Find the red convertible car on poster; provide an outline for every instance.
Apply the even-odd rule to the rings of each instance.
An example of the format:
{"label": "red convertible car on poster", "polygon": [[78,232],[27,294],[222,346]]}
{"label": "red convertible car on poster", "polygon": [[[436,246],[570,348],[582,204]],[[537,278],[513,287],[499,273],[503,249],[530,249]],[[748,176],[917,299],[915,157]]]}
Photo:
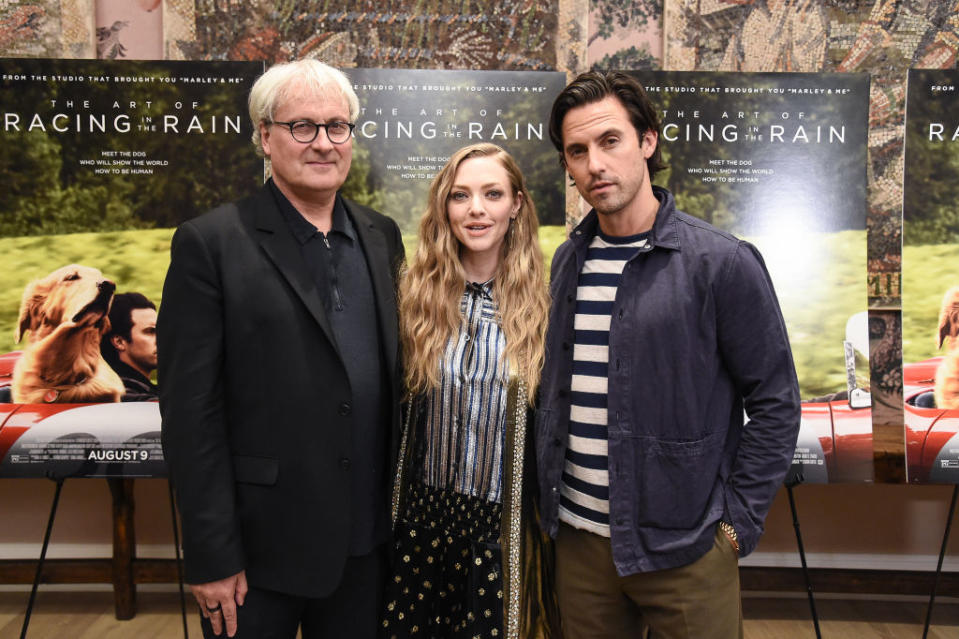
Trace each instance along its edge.
{"label": "red convertible car on poster", "polygon": [[[166,476],[160,443],[160,417],[157,402],[90,404],[11,404],[9,394],[12,372],[20,352],[0,355],[0,477],[91,476]],[[847,377],[847,390],[803,402],[801,426],[790,480],[812,483],[873,481],[873,440],[870,393],[856,384],[856,352],[864,353],[868,339],[863,339],[866,317],[864,312],[850,319],[844,346]],[[935,409],[932,388],[939,357],[904,366],[905,436],[908,482],[959,483],[959,410]]]}
{"label": "red convertible car on poster", "polygon": [[869,392],[857,387],[855,380],[855,351],[848,339],[845,343],[848,390],[822,397],[802,401],[801,422],[793,466],[787,479],[809,483],[849,482],[864,482],[873,480],[873,443],[871,401]]}
{"label": "red convertible car on poster", "polygon": [[904,367],[904,404],[907,474],[909,483],[959,483],[959,410],[936,408],[933,390],[935,374],[942,358],[936,357]]}
{"label": "red convertible car on poster", "polygon": [[[873,465],[874,453],[870,393],[858,386],[856,372],[856,353],[867,353],[866,312],[852,316],[847,324],[844,348],[847,382],[847,390],[832,395],[803,401],[801,426],[790,479],[809,483],[844,482],[865,482],[874,480]],[[908,483],[959,483],[959,410],[936,409],[933,394],[934,377],[941,359],[937,357],[904,366],[904,433]]]}
{"label": "red convertible car on poster", "polygon": [[167,475],[160,443],[160,415],[157,402],[100,403],[92,404],[13,404],[9,398],[13,368],[21,353],[14,352],[0,356],[0,477],[155,477]]}

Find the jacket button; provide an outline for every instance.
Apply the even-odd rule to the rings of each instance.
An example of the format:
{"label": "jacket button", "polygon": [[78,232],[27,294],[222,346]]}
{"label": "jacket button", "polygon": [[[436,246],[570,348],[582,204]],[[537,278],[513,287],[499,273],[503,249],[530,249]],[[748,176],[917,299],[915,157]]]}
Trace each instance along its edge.
{"label": "jacket button", "polygon": [[568,341],[564,341],[562,344],[563,351],[564,350],[569,350],[570,346],[570,344]]}
{"label": "jacket button", "polygon": [[344,402],[340,404],[338,411],[341,416],[348,416],[351,412],[351,406],[349,402]]}
{"label": "jacket button", "polygon": [[573,295],[572,294],[568,294],[570,295],[567,295],[567,302],[572,303],[574,300],[575,299]]}
{"label": "jacket button", "polygon": [[558,394],[560,398],[566,398],[569,394],[567,390],[563,389],[561,389]]}
{"label": "jacket button", "polygon": [[340,467],[344,470],[349,470],[351,463],[350,459],[344,457],[339,460]]}
{"label": "jacket button", "polygon": [[620,309],[618,313],[619,318],[622,319],[624,315],[624,313],[623,309]]}

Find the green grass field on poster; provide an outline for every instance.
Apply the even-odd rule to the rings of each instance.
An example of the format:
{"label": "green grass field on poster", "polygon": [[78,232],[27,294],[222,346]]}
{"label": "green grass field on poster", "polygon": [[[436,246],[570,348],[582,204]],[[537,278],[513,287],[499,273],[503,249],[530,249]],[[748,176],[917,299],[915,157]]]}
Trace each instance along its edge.
{"label": "green grass field on poster", "polygon": [[[846,319],[864,308],[865,244],[862,230],[817,235],[809,246],[790,247],[815,264],[804,264],[793,277],[789,273],[796,259],[782,248],[756,241],[773,276],[789,332],[804,399],[844,389],[845,383],[842,344]],[[136,291],[159,303],[169,256],[169,245],[174,229],[158,229],[99,233],[87,233],[45,236],[0,238],[0,272],[5,273],[0,291],[0,353],[20,348],[14,341],[14,330],[22,294],[27,283],[67,264],[77,263],[98,268],[117,284],[117,292]],[[562,226],[545,226],[540,228],[540,243],[547,261],[547,272],[552,255],[566,236]],[[910,274],[928,287],[931,298],[942,295],[932,275],[924,276],[911,269]],[[408,256],[415,249],[415,237],[407,235],[404,239]],[[930,335],[934,328],[938,304],[936,300],[932,305]],[[816,264],[823,266],[813,276],[807,271]],[[943,248],[959,255],[959,247],[951,245]]]}
{"label": "green grass field on poster", "polygon": [[866,310],[866,238],[863,229],[830,233],[819,233],[779,239],[775,244],[760,238],[746,238],[755,243],[761,252],[771,275],[787,326],[803,400],[846,389],[846,379],[843,352],[846,324],[850,317]]}
{"label": "green grass field on poster", "polygon": [[155,302],[159,301],[164,277],[169,261],[169,249],[173,228],[144,230],[0,238],[0,271],[4,274],[0,288],[0,353],[15,350],[21,346],[14,343],[14,331],[24,287],[32,280],[43,277],[59,267],[75,263],[100,269],[105,276],[116,283],[118,292],[140,292]]}
{"label": "green grass field on poster", "polygon": [[[169,248],[174,229],[152,229],[128,231],[0,238],[0,272],[4,273],[0,290],[0,353],[16,350],[21,346],[14,342],[14,331],[24,288],[30,281],[43,277],[61,266],[76,263],[97,268],[116,283],[118,292],[138,291],[159,304],[162,290],[162,284],[169,261]],[[540,231],[540,242],[548,261],[564,238],[564,228],[560,226],[543,226]],[[415,236],[404,236],[407,254],[411,254],[416,242]]]}

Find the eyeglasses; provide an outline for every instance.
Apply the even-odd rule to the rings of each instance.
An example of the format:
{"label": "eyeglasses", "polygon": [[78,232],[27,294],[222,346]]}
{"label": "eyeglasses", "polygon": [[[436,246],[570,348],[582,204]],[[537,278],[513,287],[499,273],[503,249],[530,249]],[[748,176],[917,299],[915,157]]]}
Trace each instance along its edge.
{"label": "eyeglasses", "polygon": [[280,122],[276,121],[267,123],[284,126],[288,128],[295,141],[302,143],[310,143],[315,140],[321,128],[325,129],[326,134],[330,142],[334,144],[343,144],[349,139],[356,124],[346,122],[336,121],[324,124],[314,122],[307,120],[297,120],[290,122]]}

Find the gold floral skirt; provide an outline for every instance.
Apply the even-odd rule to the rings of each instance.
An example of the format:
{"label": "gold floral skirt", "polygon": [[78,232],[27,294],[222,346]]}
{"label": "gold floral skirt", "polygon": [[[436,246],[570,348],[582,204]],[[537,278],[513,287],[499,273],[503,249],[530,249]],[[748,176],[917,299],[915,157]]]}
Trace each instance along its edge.
{"label": "gold floral skirt", "polygon": [[482,639],[503,637],[503,595],[500,543],[501,504],[450,491],[430,487],[418,482],[411,482],[405,501],[406,507],[396,524],[391,561],[391,578],[387,584],[385,596],[386,607],[381,625],[382,636],[389,639],[422,638],[449,639]]}

